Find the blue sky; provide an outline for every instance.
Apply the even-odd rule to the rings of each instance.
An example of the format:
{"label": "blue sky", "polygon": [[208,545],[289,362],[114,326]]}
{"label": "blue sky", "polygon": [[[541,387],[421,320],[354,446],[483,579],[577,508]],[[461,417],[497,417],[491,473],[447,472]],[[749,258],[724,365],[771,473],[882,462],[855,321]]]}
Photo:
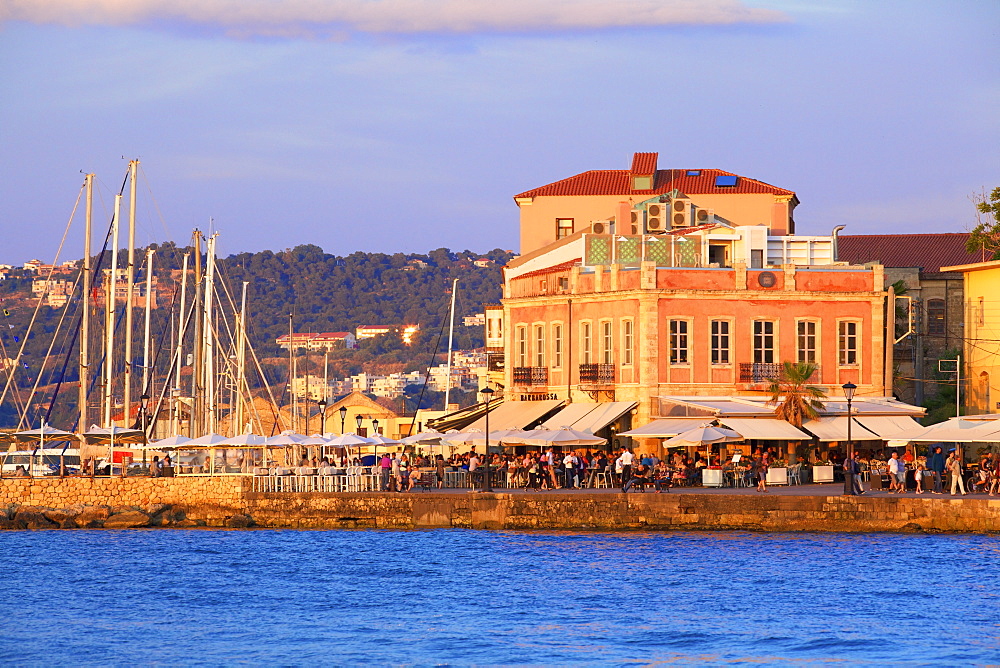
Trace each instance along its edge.
{"label": "blue sky", "polygon": [[[421,252],[440,247],[479,250],[517,247],[516,193],[586,170],[627,168],[634,151],[658,151],[661,168],[721,168],[794,190],[802,202],[796,214],[799,234],[824,234],[840,223],[851,233],[963,231],[975,223],[970,195],[1000,185],[1000,3],[686,0],[505,0],[208,0],[168,3],[161,0],[9,0],[0,10],[0,212],[5,238],[0,263],[53,258],[82,181],[81,171],[95,171],[102,187],[96,213],[105,221],[130,157],[142,160],[139,242],[187,241],[193,227],[220,230],[219,253],[281,249],[312,242],[335,254],[364,251]],[[82,251],[80,215],[61,258],[78,258]]]}

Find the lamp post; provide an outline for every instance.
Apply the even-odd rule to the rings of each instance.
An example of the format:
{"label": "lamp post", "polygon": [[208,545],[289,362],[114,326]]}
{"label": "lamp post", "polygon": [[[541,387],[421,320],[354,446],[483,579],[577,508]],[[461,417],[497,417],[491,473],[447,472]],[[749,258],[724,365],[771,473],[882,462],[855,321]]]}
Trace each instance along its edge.
{"label": "lamp post", "polygon": [[851,417],[852,400],[857,388],[855,384],[848,382],[842,386],[847,403],[847,416],[848,420],[847,427],[847,446],[848,456],[853,458],[853,447]]}
{"label": "lamp post", "polygon": [[373,417],[372,420],[373,431],[373,435],[379,435],[378,428],[379,423],[378,419]]}
{"label": "lamp post", "polygon": [[485,418],[485,465],[482,489],[483,492],[492,492],[490,481],[489,427],[489,404],[495,391],[487,386],[480,391],[485,397],[484,401],[486,409]]}
{"label": "lamp post", "polygon": [[346,406],[342,406],[339,410],[341,422],[341,435],[345,434],[345,426],[346,418],[348,410]]}
{"label": "lamp post", "polygon": [[[361,436],[360,432],[362,427],[363,417],[361,414],[356,414],[356,422],[357,428],[356,435]],[[360,454],[361,447],[359,444],[358,448],[359,452],[358,463],[359,466],[361,463],[360,458],[361,452]]]}
{"label": "lamp post", "polygon": [[[373,417],[372,419],[373,433],[373,437],[378,437],[378,426],[379,422],[378,419]],[[373,447],[373,454],[375,461],[376,466],[378,463],[377,449],[378,441],[376,440]]]}
{"label": "lamp post", "polygon": [[327,406],[327,402],[325,398],[318,400],[318,406],[320,410],[321,414],[321,427],[320,431],[321,435],[326,434],[325,419],[325,413]]}

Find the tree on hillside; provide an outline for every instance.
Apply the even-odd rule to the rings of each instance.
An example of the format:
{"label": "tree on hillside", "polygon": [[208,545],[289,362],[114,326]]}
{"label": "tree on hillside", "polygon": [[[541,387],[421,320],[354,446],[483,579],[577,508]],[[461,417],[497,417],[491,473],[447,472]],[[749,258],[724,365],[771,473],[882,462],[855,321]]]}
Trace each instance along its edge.
{"label": "tree on hillside", "polygon": [[827,396],[822,388],[806,384],[818,367],[814,363],[796,363],[785,361],[780,376],[770,384],[768,390],[772,395],[766,404],[776,406],[775,411],[776,417],[800,428],[806,419],[816,419],[824,405],[821,400]]}
{"label": "tree on hillside", "polygon": [[1000,259],[1000,187],[996,187],[987,197],[985,191],[974,197],[977,215],[977,224],[971,231],[966,250],[970,253],[983,253],[983,260]]}

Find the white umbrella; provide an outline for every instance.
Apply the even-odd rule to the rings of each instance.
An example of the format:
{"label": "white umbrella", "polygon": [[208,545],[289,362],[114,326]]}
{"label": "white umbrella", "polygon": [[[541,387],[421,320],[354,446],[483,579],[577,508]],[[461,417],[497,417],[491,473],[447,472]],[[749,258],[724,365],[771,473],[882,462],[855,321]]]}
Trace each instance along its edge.
{"label": "white umbrella", "polygon": [[[45,448],[46,438],[50,441],[60,441],[79,440],[80,437],[75,433],[66,431],[53,427],[42,422],[41,427],[37,429],[28,430],[14,433],[13,435],[17,440],[24,441],[39,441],[39,449],[43,451],[49,450]],[[60,475],[64,474],[64,452],[68,444],[60,449],[52,449],[59,451],[60,459]],[[32,467],[29,462],[29,475],[32,475]],[[0,469],[0,475],[2,475],[2,469]]]}
{"label": "white umbrella", "polygon": [[185,447],[215,447],[227,444],[228,438],[219,434],[211,433],[204,436],[192,439],[185,444]]}
{"label": "white umbrella", "polygon": [[427,429],[429,430],[405,437],[400,442],[406,445],[436,445],[440,443],[445,434],[433,429]]}
{"label": "white umbrella", "polygon": [[[99,427],[93,424],[90,429],[82,435],[88,444],[99,444],[108,443],[108,457],[109,473],[113,465],[113,450],[116,440],[119,445],[145,443],[146,437],[145,431],[116,426],[108,427]],[[123,465],[122,472],[124,477],[125,470]]]}
{"label": "white umbrella", "polygon": [[596,436],[592,433],[568,429],[561,429],[557,430],[537,430],[530,435],[523,436],[520,440],[528,445],[557,446],[565,447],[605,445],[608,439]]}
{"label": "white umbrella", "polygon": [[266,444],[267,439],[263,436],[251,433],[247,433],[228,438],[219,445],[251,447],[260,447]]}
{"label": "white umbrella", "polygon": [[189,443],[192,440],[188,437],[179,435],[175,435],[148,444],[143,448],[151,450],[174,450]]}
{"label": "white umbrella", "polygon": [[664,447],[699,447],[707,444],[742,441],[744,437],[737,432],[727,428],[708,425],[705,425],[691,429],[669,439],[663,443]]}

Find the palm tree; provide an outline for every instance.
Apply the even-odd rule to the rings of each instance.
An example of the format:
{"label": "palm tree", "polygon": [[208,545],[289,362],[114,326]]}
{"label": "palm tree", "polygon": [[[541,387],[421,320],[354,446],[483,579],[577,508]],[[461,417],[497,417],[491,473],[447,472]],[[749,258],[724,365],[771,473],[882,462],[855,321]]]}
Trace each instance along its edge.
{"label": "palm tree", "polygon": [[785,361],[779,378],[772,381],[768,389],[772,395],[766,404],[775,406],[775,416],[797,427],[801,427],[804,420],[819,418],[818,411],[824,408],[822,401],[827,395],[822,388],[806,384],[818,368],[816,364],[804,362],[796,363]]}

